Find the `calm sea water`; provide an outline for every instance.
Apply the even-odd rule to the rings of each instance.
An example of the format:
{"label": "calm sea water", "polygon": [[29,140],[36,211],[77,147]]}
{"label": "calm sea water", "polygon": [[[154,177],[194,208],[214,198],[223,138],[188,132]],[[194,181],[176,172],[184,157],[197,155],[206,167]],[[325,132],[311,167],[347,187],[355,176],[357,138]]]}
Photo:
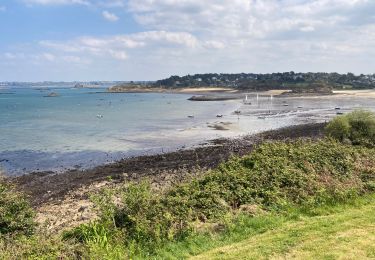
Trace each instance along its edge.
{"label": "calm sea water", "polygon": [[[163,151],[197,143],[205,138],[196,131],[190,131],[215,118],[217,113],[228,114],[233,110],[235,104],[228,102],[193,102],[186,100],[191,95],[163,94],[120,94],[98,93],[106,89],[77,89],[65,88],[46,90],[23,88],[0,90],[0,163],[3,169],[9,174],[19,174],[24,172],[48,170],[62,170],[66,168],[83,166],[88,167],[127,156]],[[59,97],[44,97],[52,91],[58,93]],[[187,117],[194,114],[194,118]]]}
{"label": "calm sea water", "polygon": [[[16,175],[36,171],[62,171],[72,168],[87,168],[129,156],[165,152],[179,148],[198,144],[208,139],[231,136],[277,128],[289,125],[310,122],[319,122],[328,120],[336,114],[335,107],[340,106],[344,112],[359,107],[374,109],[374,99],[358,99],[348,98],[332,100],[328,98],[318,99],[272,99],[265,97],[255,100],[253,95],[252,105],[240,105],[239,101],[192,102],[187,100],[191,95],[177,94],[135,94],[129,93],[117,94],[104,93],[105,89],[80,89],[64,88],[45,90],[18,87],[18,88],[0,90],[0,166],[8,175]],[[217,131],[208,126],[219,122],[231,122],[229,131]],[[53,91],[58,93],[59,97],[44,97]],[[239,117],[232,112],[239,108],[243,113]],[[216,114],[223,114],[223,118],[216,118]],[[191,114],[195,118],[187,118]]]}

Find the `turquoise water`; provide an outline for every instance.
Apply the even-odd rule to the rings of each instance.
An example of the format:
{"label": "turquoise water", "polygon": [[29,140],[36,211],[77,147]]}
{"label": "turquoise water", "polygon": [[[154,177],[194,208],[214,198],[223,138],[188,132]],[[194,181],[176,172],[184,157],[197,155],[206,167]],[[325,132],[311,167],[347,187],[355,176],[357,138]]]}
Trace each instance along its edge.
{"label": "turquoise water", "polygon": [[[110,161],[127,156],[159,152],[197,143],[205,139],[200,132],[188,131],[198,127],[215,118],[217,113],[228,114],[235,108],[231,102],[193,102],[186,100],[191,95],[171,94],[138,94],[126,93],[120,94],[100,93],[106,89],[78,89],[64,88],[44,90],[25,88],[14,88],[0,91],[0,163],[8,174],[18,174],[31,171],[54,170],[62,170],[74,167],[88,167]],[[59,97],[44,97],[51,92],[59,93]],[[194,118],[187,117],[194,114]]]}
{"label": "turquoise water", "polygon": [[[264,96],[257,99],[255,95],[248,95],[252,104],[244,104],[240,101],[193,102],[186,100],[192,95],[151,93],[144,94],[128,93],[106,93],[104,87],[99,89],[77,89],[67,88],[33,89],[20,87],[9,89],[0,89],[0,166],[7,175],[16,175],[39,171],[51,171],[60,172],[74,168],[87,168],[117,160],[125,157],[166,152],[199,144],[209,139],[237,136],[297,124],[328,121],[337,114],[337,106],[343,114],[357,108],[363,108],[375,111],[375,99],[371,97],[339,97],[331,96],[312,98],[272,98]],[[222,124],[229,129],[225,131],[213,130],[214,124]],[[52,92],[58,93],[59,97],[44,97]],[[234,114],[235,109],[242,111],[240,116]],[[222,113],[220,119],[215,116]]]}

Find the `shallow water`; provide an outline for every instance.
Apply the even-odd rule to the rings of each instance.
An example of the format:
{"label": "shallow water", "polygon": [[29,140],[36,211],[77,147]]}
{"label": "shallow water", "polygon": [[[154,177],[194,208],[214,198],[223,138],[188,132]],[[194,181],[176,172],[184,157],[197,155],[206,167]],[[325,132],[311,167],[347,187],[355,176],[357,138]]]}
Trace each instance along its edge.
{"label": "shallow water", "polygon": [[[196,133],[185,134],[184,131],[195,128],[215,117],[217,113],[227,114],[233,110],[234,104],[229,102],[196,103],[186,100],[191,95],[161,94],[118,94],[100,93],[106,89],[72,89],[68,88],[47,90],[17,88],[0,91],[0,100],[0,162],[7,173],[14,174],[25,172],[43,170],[57,170],[77,166],[92,166],[125,156],[154,152],[158,152],[201,141],[203,137]],[[46,97],[51,91],[59,93],[59,97]],[[194,118],[187,117],[194,114]]]}
{"label": "shallow water", "polygon": [[[186,99],[191,95],[150,93],[146,94],[118,93],[114,94],[104,93],[105,89],[79,89],[63,88],[47,90],[15,88],[0,91],[0,164],[7,174],[16,175],[34,171],[62,171],[72,168],[87,168],[129,156],[164,152],[187,146],[195,145],[208,139],[227,137],[277,128],[294,124],[327,121],[337,113],[336,107],[340,107],[343,112],[359,107],[375,109],[374,99],[368,98],[279,98],[261,97],[257,100],[255,96],[250,96],[251,105],[242,105],[237,101],[193,102]],[[228,131],[219,131],[209,127],[226,121]],[[44,97],[53,91],[58,93],[59,97]],[[235,109],[241,110],[241,116],[232,114]],[[223,118],[216,118],[216,114],[222,114]],[[194,118],[187,117],[194,114]]]}

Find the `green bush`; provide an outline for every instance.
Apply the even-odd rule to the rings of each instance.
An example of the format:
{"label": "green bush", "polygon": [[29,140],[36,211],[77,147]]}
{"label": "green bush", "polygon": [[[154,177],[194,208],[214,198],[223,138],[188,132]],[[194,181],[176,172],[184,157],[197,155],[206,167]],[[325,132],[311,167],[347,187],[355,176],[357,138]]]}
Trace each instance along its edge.
{"label": "green bush", "polygon": [[[360,154],[355,147],[343,145],[336,142],[327,140],[316,142],[303,140],[289,143],[279,142],[263,144],[250,155],[240,158],[234,158],[223,164],[216,170],[189,184],[177,186],[168,192],[163,199],[175,215],[185,212],[185,216],[195,219],[218,219],[229,211],[237,209],[242,205],[256,205],[269,210],[281,208],[290,204],[316,204],[334,201],[342,200],[360,193],[364,190],[364,185],[360,175],[364,170],[359,168]],[[375,165],[375,158],[373,150],[358,148],[367,151],[365,158],[371,157],[370,163],[371,167]],[[191,209],[191,215],[186,214],[187,209]]]}
{"label": "green bush", "polygon": [[[15,237],[13,236],[7,235],[0,240],[0,259],[22,259],[39,260],[62,259],[89,259],[89,257],[85,257],[87,254],[83,246],[72,242],[74,241],[62,241],[59,236],[49,234],[42,232],[35,232],[36,234],[29,236],[20,235]],[[96,259],[102,259],[101,257]]]}
{"label": "green bush", "polygon": [[[189,233],[188,223],[187,225],[188,218],[179,218],[175,215],[172,215],[161,199],[161,195],[153,192],[148,182],[132,183],[122,187],[116,191],[110,190],[106,190],[99,196],[95,196],[92,198],[100,209],[100,221],[89,224],[86,224],[65,233],[64,238],[69,239],[73,238],[77,241],[92,245],[95,244],[103,248],[108,244],[121,244],[127,247],[130,255],[142,253],[146,255],[164,242],[175,239]],[[114,200],[114,193],[118,199]]]}
{"label": "green bush", "polygon": [[97,241],[98,245],[104,240],[96,238],[104,234],[116,244],[120,244],[128,249],[130,255],[142,253],[145,257],[167,241],[174,240],[184,237],[192,232],[197,222],[215,223],[220,225],[228,223],[228,216],[235,215],[243,209],[258,209],[255,211],[281,211],[290,207],[300,205],[308,207],[345,201],[365,192],[373,190],[375,179],[375,150],[359,146],[344,145],[331,139],[327,139],[319,141],[303,140],[289,142],[264,143],[249,155],[239,158],[234,158],[222,164],[216,169],[188,183],[177,185],[160,194],[152,190],[150,184],[144,183],[127,185],[118,190],[107,191],[103,194],[94,198],[101,211],[101,219],[94,225],[99,225],[108,230],[99,233],[94,230],[92,224],[74,230],[71,237],[86,243],[91,243]]}
{"label": "green bush", "polygon": [[34,212],[25,196],[20,193],[16,191],[14,187],[7,183],[2,179],[0,179],[0,235],[11,234],[23,234],[30,235],[34,230],[35,225],[34,220]]}
{"label": "green bush", "polygon": [[349,141],[355,145],[363,145],[371,147],[374,147],[375,143],[375,114],[371,112],[362,110],[356,110],[346,115],[338,116],[331,121],[326,127],[326,134],[340,141]]}

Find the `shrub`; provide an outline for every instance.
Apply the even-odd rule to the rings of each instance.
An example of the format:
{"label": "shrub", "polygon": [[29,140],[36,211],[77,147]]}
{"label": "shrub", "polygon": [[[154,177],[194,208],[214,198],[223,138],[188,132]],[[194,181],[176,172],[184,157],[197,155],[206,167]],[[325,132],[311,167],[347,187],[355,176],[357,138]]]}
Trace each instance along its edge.
{"label": "shrub", "polygon": [[[59,236],[41,232],[30,236],[23,236],[25,235],[13,236],[7,235],[0,240],[0,259],[33,259],[38,260],[61,259],[90,259],[84,256],[87,254],[82,245],[72,243],[72,241],[62,241]],[[102,259],[101,257],[96,259]]]}
{"label": "shrub", "polygon": [[[300,205],[311,207],[322,204],[343,202],[360,194],[374,189],[375,175],[375,150],[359,146],[345,145],[331,139],[327,139],[319,141],[303,140],[289,142],[278,142],[262,144],[250,154],[241,158],[236,157],[222,164],[216,169],[188,183],[177,185],[161,194],[154,192],[149,184],[145,183],[127,185],[118,190],[105,193],[95,199],[102,213],[100,224],[107,228],[111,237],[128,248],[130,254],[142,252],[146,258],[148,252],[152,253],[157,247],[170,240],[175,240],[190,234],[193,225],[196,221],[220,224],[220,228],[230,223],[228,216],[235,215],[244,208],[273,211],[281,211],[295,205]],[[96,235],[91,228],[81,228],[75,234],[75,238],[85,237],[84,233],[88,233],[89,240],[93,242]]]}
{"label": "shrub", "polygon": [[[176,215],[172,215],[170,210],[166,206],[161,199],[161,195],[152,191],[150,183],[146,182],[140,183],[132,183],[114,191],[106,190],[99,196],[95,196],[92,198],[100,210],[100,214],[101,218],[99,222],[83,225],[70,231],[65,233],[64,238],[69,239],[73,238],[77,241],[92,245],[95,244],[104,249],[109,244],[121,244],[129,249],[128,255],[138,254],[141,253],[146,256],[148,252],[154,250],[164,242],[178,238],[189,233],[188,219],[185,215],[183,218]],[[114,201],[114,194],[118,198]]]}
{"label": "shrub", "polygon": [[349,138],[350,136],[350,125],[347,117],[345,116],[337,116],[326,126],[325,130],[327,135],[333,138],[342,142]]}
{"label": "shrub", "polygon": [[115,222],[117,226],[124,229],[129,239],[136,242],[144,244],[158,244],[166,240],[170,240],[181,234],[186,224],[180,221],[187,221],[187,218],[178,218],[178,216],[171,215],[169,210],[165,206],[161,198],[161,196],[152,191],[150,184],[146,182],[139,184],[132,184],[124,188],[121,192],[121,205],[115,213]]}
{"label": "shrub", "polygon": [[[358,149],[328,140],[316,142],[303,140],[289,143],[280,142],[268,143],[262,145],[251,154],[241,158],[234,158],[223,164],[216,170],[190,184],[178,186],[167,193],[164,200],[181,202],[172,204],[169,209],[174,213],[189,209],[193,212],[189,217],[193,219],[198,218],[202,220],[219,218],[231,210],[236,209],[245,204],[254,204],[270,210],[280,208],[289,204],[315,204],[330,201],[344,200],[363,191],[364,184],[359,173],[364,171],[360,170]],[[365,158],[372,158],[368,162],[370,169],[375,167],[375,156],[373,151],[365,148],[358,148],[367,151]]]}
{"label": "shrub", "polygon": [[9,234],[23,234],[30,235],[33,231],[35,226],[34,219],[35,214],[30,205],[27,199],[21,193],[16,191],[14,187],[7,183],[2,179],[0,179],[0,235]]}
{"label": "shrub", "polygon": [[363,145],[371,147],[375,146],[375,114],[371,112],[362,110],[357,110],[345,115],[339,116],[333,119],[327,126],[325,130],[327,135],[336,139],[340,141],[350,140],[352,144],[357,145]]}

